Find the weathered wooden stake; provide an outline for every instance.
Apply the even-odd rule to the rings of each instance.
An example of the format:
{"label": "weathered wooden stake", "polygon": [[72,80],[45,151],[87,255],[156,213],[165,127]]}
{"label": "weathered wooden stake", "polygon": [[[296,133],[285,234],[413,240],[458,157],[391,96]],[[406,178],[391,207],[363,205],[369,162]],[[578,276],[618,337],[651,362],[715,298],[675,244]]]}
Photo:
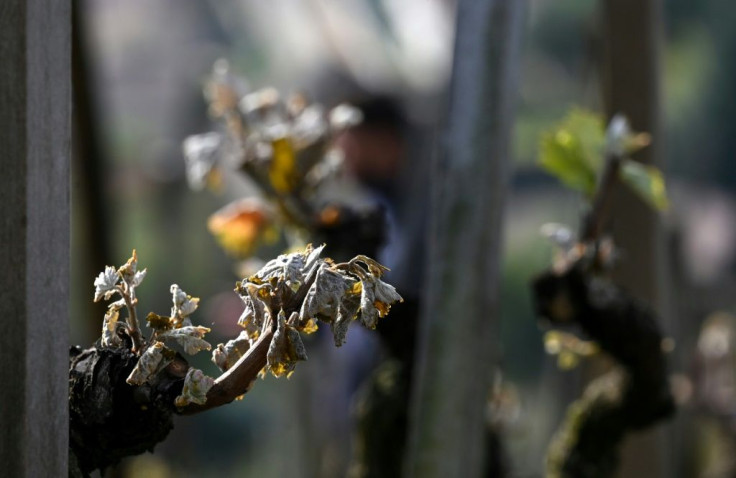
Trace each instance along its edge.
{"label": "weathered wooden stake", "polygon": [[70,57],[70,2],[47,0],[3,0],[0,5],[0,166],[0,318],[4,327],[0,336],[0,431],[0,465],[4,476],[22,477],[63,476],[67,475],[68,433],[68,311],[69,243]]}
{"label": "weathered wooden stake", "polygon": [[453,71],[444,150],[432,168],[433,208],[419,361],[412,408],[407,477],[478,477],[482,472],[484,456],[485,408],[495,361],[499,314],[498,291],[500,267],[502,215],[514,115],[525,4],[524,0],[460,0],[458,7]]}

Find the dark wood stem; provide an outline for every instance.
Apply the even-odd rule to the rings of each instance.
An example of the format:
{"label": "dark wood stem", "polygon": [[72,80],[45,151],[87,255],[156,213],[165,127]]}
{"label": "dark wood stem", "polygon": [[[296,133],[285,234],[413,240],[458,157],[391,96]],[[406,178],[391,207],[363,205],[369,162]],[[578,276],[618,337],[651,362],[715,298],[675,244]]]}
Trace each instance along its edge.
{"label": "dark wood stem", "polygon": [[607,154],[605,167],[593,201],[592,208],[585,217],[580,235],[581,242],[586,242],[595,241],[600,237],[607,214],[611,196],[618,178],[622,158],[614,154]]}
{"label": "dark wood stem", "polygon": [[241,395],[249,391],[259,372],[266,366],[268,350],[273,336],[273,331],[269,328],[259,338],[246,354],[239,359],[236,364],[216,379],[215,383],[208,393],[206,403],[202,405],[191,403],[178,412],[183,415],[189,415],[205,411],[231,402]]}

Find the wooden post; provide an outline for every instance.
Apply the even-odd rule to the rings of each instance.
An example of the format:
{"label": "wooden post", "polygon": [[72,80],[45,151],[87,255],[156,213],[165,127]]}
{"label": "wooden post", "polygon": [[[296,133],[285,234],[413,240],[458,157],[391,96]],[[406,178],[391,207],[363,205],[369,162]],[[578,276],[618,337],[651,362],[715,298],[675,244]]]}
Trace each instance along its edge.
{"label": "wooden post", "polygon": [[[603,28],[605,52],[602,73],[604,100],[607,116],[622,113],[628,118],[634,130],[652,133],[653,144],[635,155],[635,159],[661,167],[663,137],[660,118],[660,55],[662,32],[662,0],[603,0]],[[663,281],[664,243],[657,213],[644,204],[629,188],[618,187],[611,201],[611,231],[624,255],[615,272],[615,281],[626,286],[636,297],[651,304],[666,318]],[[624,448],[620,476],[673,476],[664,470],[663,447],[661,427],[628,437]]]}
{"label": "wooden post", "polygon": [[484,459],[485,411],[496,354],[499,314],[499,283],[503,202],[506,187],[515,99],[517,95],[521,39],[524,27],[525,2],[521,0],[460,0],[458,7],[453,71],[444,148],[432,168],[433,201],[423,316],[413,402],[406,475],[417,477],[476,477],[481,475]]}
{"label": "wooden post", "polygon": [[0,463],[4,476],[23,477],[66,476],[68,448],[68,321],[69,241],[70,64],[70,2],[50,0],[3,0],[0,4],[0,58],[3,64],[0,74],[0,218],[0,317],[4,326],[0,338],[0,431]]}

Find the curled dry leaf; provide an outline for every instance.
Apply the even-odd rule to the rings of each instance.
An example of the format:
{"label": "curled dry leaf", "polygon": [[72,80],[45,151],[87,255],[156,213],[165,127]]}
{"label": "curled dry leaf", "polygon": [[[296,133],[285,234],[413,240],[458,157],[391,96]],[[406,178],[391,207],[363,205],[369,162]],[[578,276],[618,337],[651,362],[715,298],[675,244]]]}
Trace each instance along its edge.
{"label": "curled dry leaf", "polygon": [[340,346],[345,342],[347,331],[351,322],[360,316],[361,322],[370,328],[374,328],[379,318],[385,316],[393,303],[401,301],[401,297],[392,286],[379,279],[388,269],[369,257],[359,256],[345,264],[333,264],[331,260],[319,258],[324,246],[313,248],[309,245],[304,251],[282,255],[264,265],[258,272],[240,282],[237,288],[246,306],[238,323],[250,334],[251,339],[257,338],[263,325],[271,310],[287,307],[286,313],[298,311],[298,316],[286,325],[299,332],[311,333],[317,330],[317,320],[330,324],[336,345]]}
{"label": "curled dry leaf", "polygon": [[171,311],[171,316],[175,327],[192,326],[191,321],[187,318],[197,309],[200,298],[198,298],[187,295],[177,284],[171,284],[170,291],[172,294],[172,299],[173,305]]}
{"label": "curled dry leaf", "polygon": [[175,405],[180,408],[185,406],[190,403],[195,403],[201,405],[205,405],[207,393],[214,384],[214,379],[206,375],[199,369],[191,368],[187,372],[181,394],[175,400]]}
{"label": "curled dry leaf", "polygon": [[382,281],[377,277],[373,275],[368,275],[361,280],[362,287],[360,304],[361,310],[361,322],[367,327],[371,329],[375,328],[379,318],[385,317],[388,313],[392,304],[403,300],[393,286]]}
{"label": "curled dry leaf", "polygon": [[160,333],[157,337],[161,340],[172,340],[179,344],[187,354],[193,355],[203,350],[211,350],[211,345],[203,339],[204,335],[211,329],[201,326],[186,326]]}
{"label": "curled dry leaf", "polygon": [[111,303],[108,307],[108,309],[104,316],[103,323],[101,341],[103,346],[112,347],[118,347],[122,345],[122,342],[117,333],[117,327],[122,324],[118,323],[120,313],[119,312],[121,308],[125,306],[125,302],[121,300]]}
{"label": "curled dry leaf", "polygon": [[227,370],[231,367],[247,352],[250,347],[250,337],[247,331],[242,331],[237,338],[229,341],[225,344],[218,344],[212,355],[212,362],[216,365],[223,371]]}
{"label": "curled dry leaf", "polygon": [[157,342],[147,348],[138,361],[138,362],[126,381],[129,385],[142,385],[147,382],[170,363],[173,359],[173,352],[166,348],[162,342]]}
{"label": "curled dry leaf", "polygon": [[[286,322],[285,314],[282,309],[278,315],[277,328],[268,350],[267,357],[267,368],[276,378],[285,375],[289,376],[293,371],[298,361],[307,360],[306,351],[297,330]],[[298,316],[295,311],[289,321],[295,323]]]}

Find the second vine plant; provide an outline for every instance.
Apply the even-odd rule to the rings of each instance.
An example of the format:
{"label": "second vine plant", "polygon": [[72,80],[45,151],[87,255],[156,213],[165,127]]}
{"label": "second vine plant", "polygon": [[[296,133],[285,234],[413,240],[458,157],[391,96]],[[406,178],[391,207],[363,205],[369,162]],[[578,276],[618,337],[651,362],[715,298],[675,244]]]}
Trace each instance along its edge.
{"label": "second vine plant", "polygon": [[[305,95],[296,93],[284,98],[273,88],[251,91],[246,80],[231,73],[227,62],[219,59],[204,90],[210,114],[217,122],[216,131],[191,136],[184,141],[183,147],[189,184],[195,191],[207,187],[214,190],[222,189],[224,176],[231,172],[243,173],[258,189],[258,193],[231,203],[210,217],[208,227],[228,253],[239,258],[251,257],[260,244],[275,241],[280,230],[285,232],[291,247],[304,243],[303,237],[354,223],[355,211],[328,202],[322,193],[328,183],[341,173],[343,164],[342,150],[332,146],[336,136],[362,122],[362,113],[352,106],[341,104],[329,110],[317,103],[310,103]],[[383,227],[380,215],[362,215],[373,219],[378,230]],[[359,234],[360,228],[352,227],[352,233]]]}

